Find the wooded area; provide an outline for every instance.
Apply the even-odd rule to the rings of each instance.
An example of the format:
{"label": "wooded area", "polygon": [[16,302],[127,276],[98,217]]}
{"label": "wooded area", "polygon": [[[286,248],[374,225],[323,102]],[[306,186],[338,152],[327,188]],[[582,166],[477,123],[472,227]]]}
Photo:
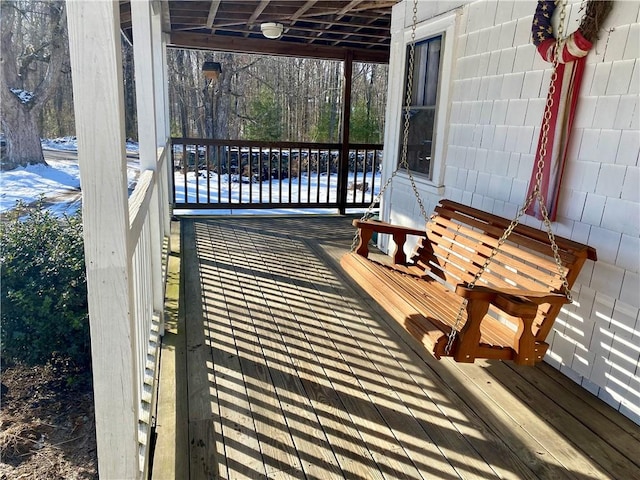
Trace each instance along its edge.
{"label": "wooded area", "polygon": [[[171,133],[176,136],[226,139],[336,142],[340,140],[343,78],[343,63],[336,61],[175,49],[168,49],[168,57]],[[60,1],[17,0],[2,2],[2,44],[3,58],[0,80],[2,88],[2,132],[7,142],[7,148],[3,155],[2,168],[9,169],[32,163],[44,163],[38,139],[74,135],[73,98],[67,40],[65,3]],[[351,127],[350,141],[355,142],[382,142],[388,65],[355,63],[353,71]],[[122,46],[127,138],[136,139],[135,92],[132,46],[123,34]],[[206,80],[201,69],[205,61],[220,62],[222,70],[218,80]]]}
{"label": "wooded area", "polygon": [[[336,61],[172,49],[168,53],[172,133],[177,136],[228,139],[336,142],[340,138],[343,78],[343,63]],[[387,65],[355,63],[352,88],[351,142],[381,142],[382,138],[387,82]],[[220,62],[222,70],[218,80],[206,81],[202,72],[202,64],[206,61]]]}

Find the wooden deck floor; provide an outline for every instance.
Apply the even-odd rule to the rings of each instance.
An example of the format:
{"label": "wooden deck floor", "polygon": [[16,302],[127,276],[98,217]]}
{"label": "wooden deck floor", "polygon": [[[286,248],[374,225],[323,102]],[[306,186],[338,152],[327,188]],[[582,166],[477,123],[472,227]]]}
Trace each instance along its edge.
{"label": "wooden deck floor", "polygon": [[[340,271],[338,260],[351,244],[350,219],[337,217],[307,217],[303,218],[188,219],[182,221],[182,316],[186,330],[186,362],[175,367],[177,435],[176,478],[256,479],[260,478],[439,479],[475,478],[550,479],[640,479],[640,428],[546,365],[525,369],[497,361],[465,365],[432,359]],[[154,478],[163,477],[154,469]]]}

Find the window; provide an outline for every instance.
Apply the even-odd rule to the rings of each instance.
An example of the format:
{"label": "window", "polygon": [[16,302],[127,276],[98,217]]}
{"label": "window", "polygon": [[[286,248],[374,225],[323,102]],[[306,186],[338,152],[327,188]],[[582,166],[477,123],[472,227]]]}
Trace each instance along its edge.
{"label": "window", "polygon": [[[436,127],[437,100],[441,66],[441,49],[443,41],[443,35],[439,35],[416,43],[414,52],[413,81],[411,97],[410,116],[408,135],[407,160],[411,171],[424,175],[431,180],[433,176],[434,135]],[[401,158],[404,127],[404,113],[402,117],[399,160]],[[408,78],[410,45],[407,49],[407,65],[406,78]],[[406,84],[404,98],[406,98]],[[403,103],[403,114],[405,105]]]}

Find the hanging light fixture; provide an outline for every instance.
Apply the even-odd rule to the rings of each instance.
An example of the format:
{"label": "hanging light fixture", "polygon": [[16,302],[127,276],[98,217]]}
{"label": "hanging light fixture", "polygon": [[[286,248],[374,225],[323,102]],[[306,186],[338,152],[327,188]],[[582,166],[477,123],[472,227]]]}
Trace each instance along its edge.
{"label": "hanging light fixture", "polygon": [[221,72],[221,64],[218,62],[208,61],[203,62],[202,70],[204,75],[206,79],[211,80],[217,80]]}
{"label": "hanging light fixture", "polygon": [[266,38],[273,39],[278,39],[282,34],[284,28],[282,24],[273,22],[261,23],[261,30],[263,34]]}

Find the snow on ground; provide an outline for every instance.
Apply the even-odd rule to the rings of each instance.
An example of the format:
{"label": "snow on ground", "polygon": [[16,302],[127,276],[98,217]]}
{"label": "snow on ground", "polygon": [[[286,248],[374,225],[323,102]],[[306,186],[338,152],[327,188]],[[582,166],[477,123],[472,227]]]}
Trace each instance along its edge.
{"label": "snow on ground", "polygon": [[[52,202],[51,208],[56,214],[73,213],[79,206],[80,173],[77,158],[77,143],[74,136],[54,139],[47,139],[42,141],[48,165],[30,165],[25,168],[19,168],[9,171],[0,172],[0,212],[5,212],[15,207],[16,202],[20,200],[28,204],[33,203],[43,195],[45,200]],[[136,180],[138,167],[137,162],[129,160],[128,176],[130,184]],[[127,142],[127,152],[137,152],[137,143]],[[54,159],[46,151],[52,151],[69,152],[68,158],[63,155],[56,155]]]}
{"label": "snow on ground", "polygon": [[[77,152],[77,141],[76,137],[72,136],[66,137],[61,137],[53,139],[43,139],[42,144],[43,150],[63,150]],[[138,153],[138,143],[133,141],[127,141],[126,145],[126,149],[128,153]]]}
{"label": "snow on ground", "polygon": [[[208,178],[203,172],[187,172],[186,181],[183,172],[177,171],[174,176],[177,203],[206,203],[210,191],[211,203],[229,203],[233,204],[266,203],[271,199],[271,203],[309,203],[311,208],[261,209],[206,210],[206,213],[224,214],[304,214],[335,213],[336,209],[324,209],[312,208],[314,203],[323,203],[336,202],[338,174],[303,173],[300,178],[274,179],[267,181],[248,183],[248,178],[235,175],[211,173]],[[355,177],[351,171],[347,180],[349,184],[355,182],[361,185],[364,180],[369,188],[365,192],[357,191],[354,199],[353,190],[348,191],[347,201],[369,201],[371,197],[370,186],[373,186],[375,196],[379,193],[381,182],[381,174],[376,172],[375,176],[370,172],[363,176],[361,172]],[[179,213],[205,213],[204,210],[179,210]]]}
{"label": "snow on ground", "polygon": [[[43,196],[52,211],[58,215],[74,213],[80,206],[80,173],[77,158],[77,143],[75,137],[42,140],[48,165],[34,165],[0,173],[0,213],[13,209],[19,200],[27,204],[33,203]],[[187,173],[186,183],[183,172],[174,172],[174,180],[176,187],[176,200],[183,203],[185,198],[192,202],[206,202],[208,182],[212,193],[212,201],[216,202],[213,192],[220,188],[220,202],[247,203],[250,198],[252,203],[271,202],[292,202],[311,203],[336,201],[337,175],[316,174],[306,175],[296,178],[249,183],[242,183],[237,176],[221,175],[213,174],[207,179],[203,174]],[[335,209],[300,208],[294,209],[275,209],[197,210],[197,213],[232,214],[270,214],[335,213]],[[138,145],[133,142],[127,142],[129,187],[135,183],[139,170],[139,161],[130,157],[138,152]],[[374,193],[378,194],[381,182],[380,173],[368,173],[364,179],[361,173],[355,179],[351,172],[348,182],[366,182],[374,187]],[[371,198],[368,190],[363,196],[361,192],[356,192],[356,202]],[[349,192],[348,200],[353,200],[353,193]],[[186,210],[179,213],[190,213]]]}
{"label": "snow on ground", "polygon": [[61,150],[72,151],[77,152],[77,141],[76,137],[59,137],[61,138],[49,139],[42,139],[42,146],[44,150]]}
{"label": "snow on ground", "polygon": [[6,172],[2,172],[1,183],[2,187],[0,195],[0,211],[4,212],[15,207],[17,201],[20,200],[28,204],[34,202],[43,194],[46,199],[78,190],[80,186],[79,177],[79,170],[77,162],[61,161],[49,161],[49,166],[41,165],[30,165],[25,168],[19,168]]}

